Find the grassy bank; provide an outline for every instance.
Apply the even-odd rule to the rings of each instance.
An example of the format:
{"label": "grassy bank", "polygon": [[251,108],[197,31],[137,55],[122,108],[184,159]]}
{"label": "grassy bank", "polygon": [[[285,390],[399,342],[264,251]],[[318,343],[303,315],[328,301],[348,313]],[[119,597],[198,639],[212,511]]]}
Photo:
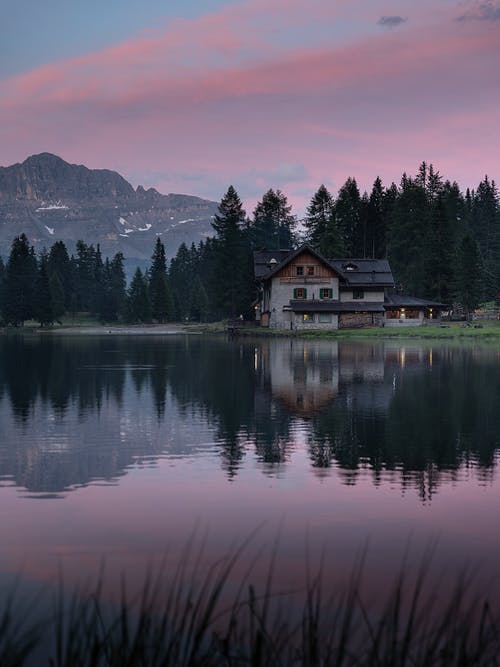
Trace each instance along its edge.
{"label": "grassy bank", "polygon": [[100,584],[92,594],[76,594],[69,600],[60,592],[50,616],[30,625],[22,611],[16,615],[16,601],[8,600],[0,617],[0,664],[4,667],[50,666],[55,667],[157,667],[235,667],[244,665],[274,667],[397,667],[476,667],[498,665],[500,660],[499,617],[486,598],[471,594],[465,578],[459,576],[455,586],[445,592],[442,583],[431,580],[425,563],[416,575],[402,569],[377,604],[368,604],[363,596],[362,567],[355,566],[352,577],[343,590],[331,591],[324,586],[321,573],[306,576],[304,586],[292,592],[273,591],[273,563],[266,583],[261,590],[245,580],[237,591],[229,583],[238,558],[237,554],[214,564],[202,577],[197,559],[183,561],[166,585],[160,579],[148,578],[138,599],[129,599],[123,589],[120,603],[113,607],[103,599]]}
{"label": "grassy bank", "polygon": [[[403,340],[407,339],[434,340],[443,340],[500,342],[500,320],[478,320],[471,324],[460,322],[445,322],[439,324],[405,327],[379,327],[354,329],[324,330],[278,330],[256,327],[241,327],[233,335],[240,336],[265,337],[293,337],[310,339],[363,340]],[[162,325],[156,324],[141,324],[131,325],[123,323],[102,323],[85,314],[81,314],[77,317],[64,319],[61,324],[42,328],[34,322],[27,322],[24,327],[15,328],[11,327],[4,328],[3,332],[43,332],[107,334],[112,333],[127,335],[177,333],[218,334],[226,333],[226,322],[202,323],[171,322]]]}

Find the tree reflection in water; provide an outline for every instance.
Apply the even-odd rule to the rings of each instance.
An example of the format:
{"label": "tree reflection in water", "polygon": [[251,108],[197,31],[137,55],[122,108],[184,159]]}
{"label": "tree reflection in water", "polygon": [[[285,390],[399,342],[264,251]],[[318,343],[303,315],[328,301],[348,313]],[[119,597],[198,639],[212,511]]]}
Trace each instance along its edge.
{"label": "tree reflection in water", "polygon": [[[430,499],[442,483],[474,473],[482,484],[491,480],[499,446],[500,418],[498,403],[500,384],[498,352],[447,346],[432,347],[394,343],[368,344],[294,339],[224,340],[198,336],[146,337],[75,337],[6,335],[0,340],[0,405],[3,433],[0,448],[0,477],[36,493],[59,493],[100,478],[112,482],[137,461],[153,462],[157,456],[193,456],[192,444],[200,437],[197,430],[210,429],[211,445],[218,451],[222,467],[229,479],[235,479],[241,467],[255,461],[265,475],[284,472],[302,443],[297,434],[304,434],[311,467],[316,475],[328,475],[334,470],[346,484],[355,484],[359,476],[369,474],[376,485],[391,479],[404,489],[416,489],[423,500]],[[178,424],[184,424],[189,436],[182,441],[174,435]],[[17,437],[31,430],[40,437]]]}

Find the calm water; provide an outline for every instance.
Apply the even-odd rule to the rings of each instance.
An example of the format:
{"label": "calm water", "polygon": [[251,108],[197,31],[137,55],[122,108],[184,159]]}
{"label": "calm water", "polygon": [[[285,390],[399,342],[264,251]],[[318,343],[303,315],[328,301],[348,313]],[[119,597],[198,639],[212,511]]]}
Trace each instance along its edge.
{"label": "calm water", "polygon": [[287,340],[228,341],[197,336],[134,337],[93,337],[7,336],[0,339],[0,584],[21,570],[24,581],[54,583],[61,567],[70,583],[95,576],[104,560],[110,582],[124,572],[133,586],[162,555],[172,564],[193,534],[203,542],[207,562],[220,556],[257,530],[241,556],[241,572],[253,563],[252,577],[259,579],[267,568],[268,554],[277,549],[279,582],[290,585],[303,575],[306,551],[313,560],[327,552],[327,574],[333,579],[344,579],[361,549],[368,549],[367,572],[369,583],[375,591],[393,574],[404,555],[418,561],[431,541],[437,541],[434,567],[449,570],[469,563],[492,586],[498,587],[500,545],[498,468],[500,439],[500,350],[392,343],[364,344]]}

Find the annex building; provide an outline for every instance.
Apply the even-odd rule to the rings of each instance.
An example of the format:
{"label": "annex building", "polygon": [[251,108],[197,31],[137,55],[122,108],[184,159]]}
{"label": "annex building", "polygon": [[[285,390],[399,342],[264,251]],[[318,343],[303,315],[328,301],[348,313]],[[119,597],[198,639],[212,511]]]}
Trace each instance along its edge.
{"label": "annex building", "polygon": [[259,286],[259,297],[255,309],[257,322],[263,327],[286,330],[311,329],[332,329],[377,326],[404,326],[421,324],[427,319],[440,319],[443,304],[412,297],[388,296],[387,291],[394,287],[394,281],[388,261],[376,259],[327,259],[307,244],[294,250],[255,251],[254,256],[254,266],[255,278]]}

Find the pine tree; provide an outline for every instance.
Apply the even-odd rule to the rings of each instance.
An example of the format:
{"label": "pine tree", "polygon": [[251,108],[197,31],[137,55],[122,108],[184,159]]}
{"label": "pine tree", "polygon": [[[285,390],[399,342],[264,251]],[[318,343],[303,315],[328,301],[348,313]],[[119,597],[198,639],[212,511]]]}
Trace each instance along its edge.
{"label": "pine tree", "polygon": [[330,229],[334,223],[334,202],[332,197],[326,187],[322,184],[313,196],[306,212],[306,216],[304,220],[304,225],[306,229],[306,241],[309,243],[321,253],[330,256],[330,248],[325,247],[327,239],[329,235]]}
{"label": "pine tree", "polygon": [[56,273],[64,291],[64,295],[65,311],[70,309],[71,296],[74,291],[74,284],[73,267],[65,245],[63,241],[56,241],[50,249],[48,259],[48,265],[49,281]]}
{"label": "pine tree", "polygon": [[215,296],[215,304],[220,317],[231,317],[248,312],[252,298],[252,271],[250,246],[242,227],[245,220],[245,213],[238,195],[233,186],[229,186],[228,190],[220,202],[218,212],[215,216],[212,225],[217,234],[214,240],[214,250],[212,272],[212,284]]}
{"label": "pine tree", "polygon": [[6,322],[18,327],[33,316],[33,310],[34,288],[37,272],[36,258],[25,234],[22,234],[14,239],[5,272],[3,315]]}
{"label": "pine tree", "polygon": [[354,178],[349,177],[346,182],[340,189],[335,204],[335,211],[336,223],[339,230],[342,244],[342,255],[348,257],[354,257],[362,255],[363,251],[363,237],[360,229],[361,217],[361,198],[357,184]]}
{"label": "pine tree", "polygon": [[182,321],[190,317],[193,281],[197,274],[197,270],[195,258],[196,254],[196,250],[189,250],[184,242],[179,247],[176,256],[171,260],[169,271],[169,281],[174,299],[176,317]]}
{"label": "pine tree", "polygon": [[141,270],[137,267],[127,293],[126,304],[126,320],[131,323],[149,323],[151,320],[151,306],[147,282]]}
{"label": "pine tree", "polygon": [[59,322],[66,311],[65,300],[65,292],[61,281],[58,272],[54,272],[49,278],[49,285],[52,307],[54,321]]}
{"label": "pine tree", "polygon": [[470,228],[475,239],[478,243],[484,265],[484,298],[491,298],[499,292],[500,281],[500,211],[497,186],[494,181],[490,181],[487,175],[472,195],[472,204]]}
{"label": "pine tree", "polygon": [[477,244],[469,233],[464,237],[459,246],[456,265],[455,288],[455,296],[457,300],[463,307],[465,311],[467,319],[469,319],[470,311],[476,308],[480,303],[482,288],[482,282],[481,278],[482,271],[480,251]]}
{"label": "pine tree", "polygon": [[399,290],[410,294],[421,295],[425,289],[426,279],[425,265],[426,261],[426,242],[428,231],[428,205],[426,191],[419,183],[403,174],[400,189],[392,211],[388,242],[388,254],[396,284]]}
{"label": "pine tree", "polygon": [[123,313],[126,295],[126,280],[124,266],[124,257],[122,253],[118,252],[114,256],[110,264],[110,289],[111,311],[113,321],[117,320]]}
{"label": "pine tree", "polygon": [[165,248],[159,237],[157,237],[154,250],[152,257],[152,263],[149,274],[149,289],[152,318],[158,322],[162,323],[172,318],[173,305],[168,283],[167,276]]}
{"label": "pine tree", "polygon": [[387,217],[384,208],[384,198],[385,194],[381,179],[377,176],[373,184],[372,190],[370,194],[367,213],[367,255],[373,258],[384,258],[386,254]]}
{"label": "pine tree", "polygon": [[250,229],[250,239],[254,249],[291,249],[295,243],[296,218],[291,212],[291,207],[288,203],[286,196],[279,190],[270,189],[264,194],[262,201],[258,203],[254,211],[253,219]]}
{"label": "pine tree", "polygon": [[47,264],[48,266],[48,259],[47,254],[44,250],[40,256],[38,273],[35,285],[33,314],[35,319],[40,322],[41,327],[50,324],[54,321],[54,317]]}

